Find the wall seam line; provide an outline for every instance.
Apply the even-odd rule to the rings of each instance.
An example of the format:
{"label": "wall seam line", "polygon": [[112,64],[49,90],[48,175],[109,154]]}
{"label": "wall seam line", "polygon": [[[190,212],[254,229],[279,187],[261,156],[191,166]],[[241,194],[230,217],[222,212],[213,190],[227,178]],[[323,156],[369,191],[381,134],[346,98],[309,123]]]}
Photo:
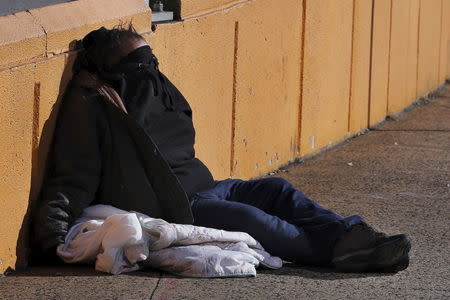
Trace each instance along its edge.
{"label": "wall seam line", "polygon": [[416,87],[415,98],[417,99],[419,95],[419,90],[418,92],[419,86],[419,67],[420,43],[420,28],[421,16],[421,12],[422,8],[421,1],[419,0],[419,6],[417,32],[417,56],[416,75]]}
{"label": "wall seam line", "polygon": [[302,26],[301,35],[300,48],[301,52],[300,57],[300,84],[299,99],[298,120],[297,129],[298,127],[297,141],[298,139],[296,150],[297,151],[296,155],[300,156],[301,146],[302,124],[302,117],[303,99],[304,77],[304,66],[305,46],[306,24],[306,4],[307,0],[303,0],[302,7],[302,23],[301,21]]}
{"label": "wall seam line", "polygon": [[367,112],[368,113],[367,120],[367,127],[370,128],[371,124],[371,113],[372,95],[371,90],[372,92],[372,78],[373,58],[373,44],[374,28],[374,24],[375,4],[375,0],[372,0],[371,25],[370,47],[370,51],[369,78],[368,101],[368,105]]}
{"label": "wall seam line", "polygon": [[238,45],[239,21],[235,21],[234,28],[234,41],[233,72],[232,95],[232,102],[231,137],[230,163],[230,177],[234,177],[235,167],[235,143],[236,121],[236,113],[237,91],[237,67],[238,49]]}
{"label": "wall seam line", "polygon": [[352,104],[352,100],[353,92],[352,94],[353,82],[353,65],[354,59],[353,61],[354,48],[355,28],[355,13],[356,9],[355,8],[356,4],[356,0],[353,1],[352,22],[352,27],[351,42],[350,63],[350,71],[349,96],[348,108],[347,129],[347,133],[351,132],[350,131],[351,110]]}
{"label": "wall seam line", "polygon": [[392,16],[393,0],[391,0],[390,3],[390,16],[389,21],[390,19],[389,28],[389,45],[388,64],[387,84],[387,95],[385,112],[385,116],[387,116],[389,115],[389,111],[390,87],[390,81],[391,57],[391,47],[392,27]]}
{"label": "wall seam line", "polygon": [[45,36],[45,49],[44,56],[47,57],[48,57],[47,52],[48,54],[48,36],[47,32],[44,27],[39,21],[38,23],[38,19],[32,14],[30,10],[26,10],[26,12],[32,16],[33,18],[38,24],[41,28]]}
{"label": "wall seam line", "polygon": [[443,42],[442,39],[442,35],[443,17],[443,4],[444,0],[441,0],[441,7],[440,12],[441,10],[440,26],[439,45],[439,52],[438,71],[438,81],[437,79],[438,85],[442,82],[440,82],[441,68],[441,59],[442,59],[441,55],[442,55],[441,51],[442,47],[441,43]]}
{"label": "wall seam line", "polygon": [[[412,6],[412,2],[408,2],[409,6],[408,13],[408,20],[407,37],[408,35],[407,44],[407,56],[406,61],[407,59],[407,65],[409,65],[410,61],[410,46],[411,28],[412,10],[413,4]],[[406,74],[405,94],[405,101],[407,101],[407,103],[411,103],[409,102],[414,100],[413,99],[409,99],[409,73]]]}

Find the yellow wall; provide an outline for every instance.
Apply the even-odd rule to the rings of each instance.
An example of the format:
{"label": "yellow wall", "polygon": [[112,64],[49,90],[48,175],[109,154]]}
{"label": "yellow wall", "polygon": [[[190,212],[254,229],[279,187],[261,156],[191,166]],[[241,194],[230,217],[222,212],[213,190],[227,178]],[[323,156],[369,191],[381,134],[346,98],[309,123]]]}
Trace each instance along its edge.
{"label": "yellow wall", "polygon": [[[412,0],[408,3],[410,4],[409,11],[409,20],[408,33],[409,39],[408,46],[406,54],[408,58],[407,69],[406,93],[407,95],[405,100],[411,102],[423,95],[417,95],[417,86],[418,46],[418,29],[420,10],[420,0]],[[395,99],[390,100],[395,102]]]}
{"label": "yellow wall", "polygon": [[209,14],[218,11],[222,11],[227,8],[242,3],[249,2],[246,0],[210,0],[206,1],[192,0],[182,0],[180,4],[180,14],[182,19],[187,19],[192,18],[196,16],[201,16]]}
{"label": "yellow wall", "polygon": [[328,0],[321,1],[307,0],[306,3],[303,69],[301,127],[301,138],[300,151],[301,155],[307,155],[340,140],[347,135],[348,127],[348,121],[350,86],[352,34],[353,1],[349,0],[342,1]]}
{"label": "yellow wall", "polygon": [[3,124],[0,139],[0,272],[26,264],[28,220],[40,189],[60,97],[71,75],[71,65],[76,54],[73,41],[82,37],[91,30],[100,26],[110,27],[130,19],[150,43],[161,63],[161,68],[181,90],[193,107],[197,137],[196,150],[198,155],[210,168],[216,178],[250,178],[263,174],[299,157],[315,153],[383,120],[389,114],[396,113],[443,82],[443,78],[449,75],[450,36],[449,21],[450,0],[285,0],[282,5],[272,0],[218,0],[206,2],[201,0],[181,0],[181,17],[185,21],[158,25],[155,32],[150,31],[150,12],[140,0],[80,0],[7,16],[0,17],[0,120]]}
{"label": "yellow wall", "polygon": [[43,34],[42,29],[31,14],[24,12],[20,12],[13,15],[4,16],[0,17],[0,26],[1,30],[0,41],[0,50],[1,66],[14,66],[33,58],[42,57],[45,52],[46,43],[45,34]]}
{"label": "yellow wall", "polygon": [[[446,55],[447,65],[446,70],[446,74],[445,78],[450,79],[450,13],[444,13],[450,11],[450,0],[443,0],[443,10],[444,20],[443,25],[445,26],[446,30],[443,31],[444,35],[443,35],[445,38],[445,31],[447,32],[447,36],[443,41],[441,40],[444,44],[440,46],[444,46],[444,51],[441,52],[441,55]],[[446,50],[445,48],[445,43],[447,48]]]}
{"label": "yellow wall", "polygon": [[440,55],[441,49],[440,44],[441,40],[442,0],[420,0],[419,36],[418,59],[417,93],[417,96],[423,95],[429,91],[436,88],[440,84],[439,79]]}
{"label": "yellow wall", "polygon": [[354,2],[353,17],[352,61],[351,82],[350,96],[349,119],[348,129],[349,133],[354,134],[368,126],[368,113],[370,77],[371,40],[372,18],[372,0],[359,0]]}
{"label": "yellow wall", "polygon": [[0,141],[0,150],[2,154],[2,159],[0,163],[0,185],[1,189],[0,198],[0,228],[1,232],[0,253],[0,271],[4,271],[8,266],[14,266],[16,259],[16,244],[22,240],[18,238],[21,230],[25,214],[27,210],[31,175],[31,157],[33,141],[33,134],[34,94],[34,78],[35,68],[32,64],[0,72],[0,119],[2,126]]}
{"label": "yellow wall", "polygon": [[299,86],[300,78],[299,70],[300,58],[301,7],[299,0],[286,0],[283,5],[271,0],[251,2],[247,7],[236,10],[233,14],[237,21],[237,26],[235,83],[234,112],[233,120],[234,124],[233,149],[231,175],[236,178],[246,178],[266,173],[293,159],[295,155],[298,133]]}
{"label": "yellow wall", "polygon": [[390,37],[391,0],[374,0],[373,10],[372,41],[371,75],[370,90],[369,113],[369,125],[373,126],[381,121],[385,118],[387,111],[388,87]]}
{"label": "yellow wall", "polygon": [[[290,11],[270,0],[251,1],[246,5],[232,10],[220,7],[218,12],[171,25],[161,25],[154,34],[145,35],[161,62],[162,69],[176,84],[190,102],[194,111],[194,120],[197,130],[196,150],[198,155],[208,166],[216,178],[241,177],[257,176],[274,169],[294,158],[296,153],[299,98],[299,83],[301,12],[299,1],[289,0]],[[280,23],[285,25],[285,30],[280,30]]]}
{"label": "yellow wall", "polygon": [[[392,2],[392,17],[390,43],[390,54],[388,94],[388,101],[387,106],[388,114],[396,113],[416,99],[410,97],[408,90],[408,83],[412,82],[411,78],[415,80],[416,74],[415,70],[417,58],[417,46],[409,42],[411,38],[417,36],[417,27],[410,26],[410,22],[416,21],[411,19],[411,13],[415,18],[417,14],[411,8],[415,3],[410,0],[397,0]],[[418,9],[417,5],[415,8]]]}
{"label": "yellow wall", "polygon": [[438,82],[443,82],[446,78],[450,78],[447,74],[450,74],[450,67],[448,71],[447,66],[450,62],[449,54],[450,49],[448,45],[450,38],[450,0],[442,0],[441,21],[441,25],[440,48],[440,53],[439,55],[440,59],[438,79]]}

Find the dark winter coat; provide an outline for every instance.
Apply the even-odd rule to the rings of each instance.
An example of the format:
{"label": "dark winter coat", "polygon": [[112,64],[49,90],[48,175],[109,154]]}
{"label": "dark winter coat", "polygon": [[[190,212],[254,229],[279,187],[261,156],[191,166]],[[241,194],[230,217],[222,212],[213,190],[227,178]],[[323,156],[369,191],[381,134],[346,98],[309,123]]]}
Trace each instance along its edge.
{"label": "dark winter coat", "polygon": [[87,206],[98,203],[111,205],[121,209],[138,211],[153,217],[162,218],[170,222],[189,224],[193,222],[187,196],[179,181],[151,138],[138,122],[103,98],[95,91],[77,86],[73,82],[69,86],[62,101],[55,131],[49,176],[45,181],[40,204],[34,219],[34,239],[44,251],[64,242],[64,238],[69,228]]}

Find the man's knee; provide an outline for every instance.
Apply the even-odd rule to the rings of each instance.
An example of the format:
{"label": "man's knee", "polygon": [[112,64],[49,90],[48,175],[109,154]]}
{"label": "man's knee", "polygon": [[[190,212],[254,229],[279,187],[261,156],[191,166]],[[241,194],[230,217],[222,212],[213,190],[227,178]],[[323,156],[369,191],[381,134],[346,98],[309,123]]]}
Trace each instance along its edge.
{"label": "man's knee", "polygon": [[280,192],[282,192],[288,189],[290,189],[294,188],[290,182],[282,178],[276,177],[269,177],[271,178],[267,178],[261,179],[262,183],[272,189],[277,190]]}

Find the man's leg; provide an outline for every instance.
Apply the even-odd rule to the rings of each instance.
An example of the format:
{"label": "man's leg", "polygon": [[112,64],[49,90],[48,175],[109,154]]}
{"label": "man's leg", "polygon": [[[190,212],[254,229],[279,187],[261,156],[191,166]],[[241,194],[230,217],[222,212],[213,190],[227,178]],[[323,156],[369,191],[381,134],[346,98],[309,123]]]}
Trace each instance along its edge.
{"label": "man's leg", "polygon": [[279,256],[284,259],[305,265],[329,265],[332,258],[332,250],[337,239],[352,226],[361,222],[361,218],[357,216],[343,218],[321,207],[294,188],[285,180],[278,178],[269,178],[257,180],[246,181],[238,180],[226,180],[221,182],[213,189],[199,193],[192,200],[192,208],[196,225],[211,227],[234,231],[243,231],[248,233],[260,242],[271,254]]}
{"label": "man's leg", "polygon": [[236,180],[228,180],[221,182],[213,189],[198,194],[193,201],[193,212],[197,225],[247,232],[257,239],[268,251],[285,259],[306,265],[328,265],[332,259],[335,266],[341,271],[400,271],[408,266],[409,259],[410,239],[405,235],[388,236],[375,231],[363,222],[359,216],[344,218],[330,211],[323,208],[311,200],[285,180],[280,178],[268,178],[248,181]]}

